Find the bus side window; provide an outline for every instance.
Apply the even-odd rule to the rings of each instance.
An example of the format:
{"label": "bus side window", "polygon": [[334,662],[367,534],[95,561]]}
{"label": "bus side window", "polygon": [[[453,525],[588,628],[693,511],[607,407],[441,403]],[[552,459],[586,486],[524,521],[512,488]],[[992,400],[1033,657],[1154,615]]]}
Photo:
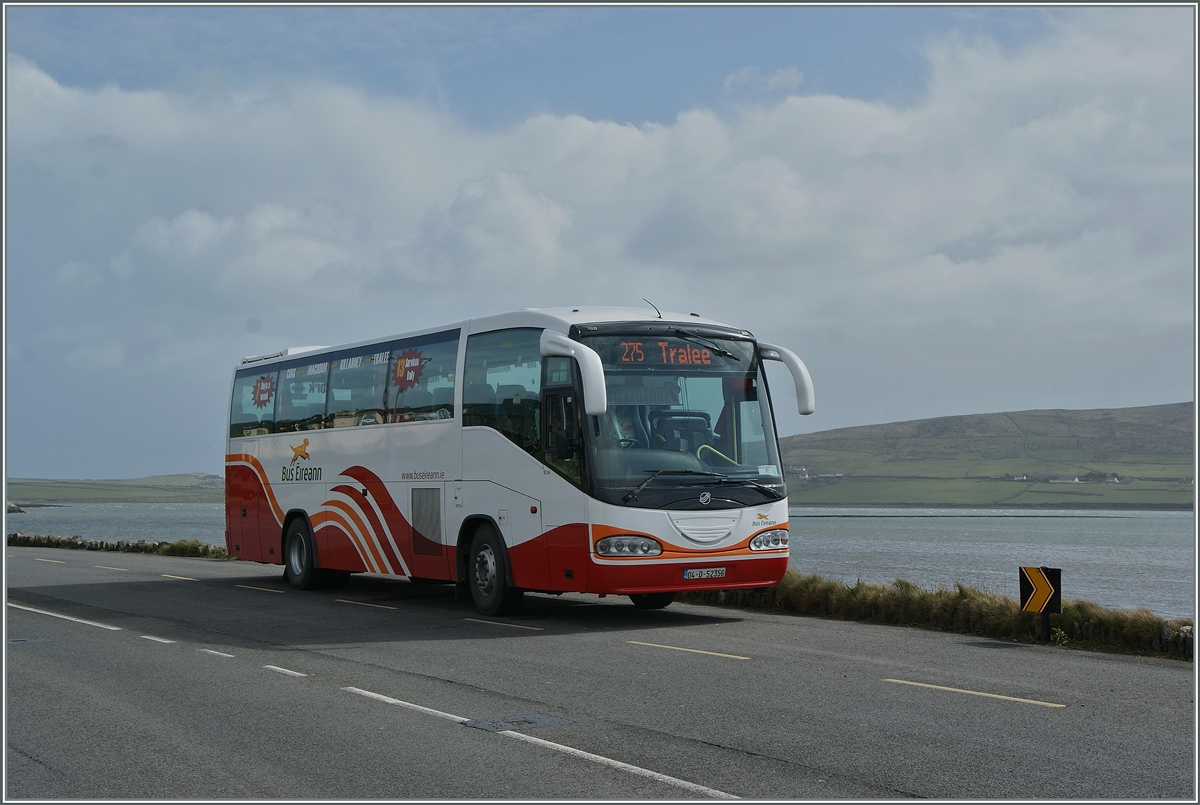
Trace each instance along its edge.
{"label": "bus side window", "polygon": [[391,363],[387,378],[386,411],[387,422],[399,422],[450,419],[454,417],[454,391],[459,339],[458,330],[393,342],[391,346]]}
{"label": "bus side window", "polygon": [[540,329],[513,329],[473,335],[467,339],[464,397],[464,425],[484,425],[498,430],[526,452],[538,457],[541,444],[541,401],[542,357],[540,353]]}
{"label": "bus side window", "polygon": [[[319,429],[324,426],[325,403],[329,364],[326,359],[317,362],[285,364],[280,373],[280,392],[277,397],[276,418],[278,432]],[[305,361],[314,361],[312,357]]]}
{"label": "bus side window", "polygon": [[273,369],[271,371],[251,370],[239,373],[235,377],[230,416],[230,437],[235,438],[244,436],[263,435],[274,431],[274,413],[278,372]]}
{"label": "bus side window", "polygon": [[373,424],[382,424],[385,420],[385,388],[390,359],[389,344],[361,348],[354,353],[335,356],[331,362],[328,398],[326,402],[326,413],[325,426],[333,428]]}

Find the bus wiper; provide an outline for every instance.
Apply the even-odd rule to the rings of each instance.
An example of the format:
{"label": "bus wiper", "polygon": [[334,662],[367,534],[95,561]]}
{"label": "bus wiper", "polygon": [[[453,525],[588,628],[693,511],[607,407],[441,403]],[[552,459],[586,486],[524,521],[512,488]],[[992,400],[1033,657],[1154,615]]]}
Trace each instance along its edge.
{"label": "bus wiper", "polygon": [[674,328],[673,332],[679,337],[708,348],[717,355],[735,360],[740,362],[740,358],[736,355],[716,345],[712,339],[702,336],[680,328]]}
{"label": "bus wiper", "polygon": [[636,499],[639,493],[652,481],[661,474],[682,475],[702,475],[715,477],[719,479],[723,479],[728,477],[720,473],[702,471],[687,469],[674,469],[664,468],[656,471],[652,471],[652,474],[623,497],[622,500],[627,503]]}
{"label": "bus wiper", "polygon": [[730,483],[747,485],[763,493],[769,499],[778,501],[787,495],[778,491],[778,490],[749,479],[741,478],[731,478],[723,477],[716,482],[719,484],[726,484]]}

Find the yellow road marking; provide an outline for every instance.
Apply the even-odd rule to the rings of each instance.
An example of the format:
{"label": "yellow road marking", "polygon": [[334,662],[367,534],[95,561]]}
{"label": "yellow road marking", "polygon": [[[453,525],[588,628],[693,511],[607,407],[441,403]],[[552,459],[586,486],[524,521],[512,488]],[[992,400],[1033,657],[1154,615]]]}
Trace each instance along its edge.
{"label": "yellow road marking", "polygon": [[504,626],[521,629],[537,631],[544,631],[543,627],[535,627],[518,624],[491,621],[473,618],[468,617],[463,620],[479,623]]}
{"label": "yellow road marking", "polygon": [[751,659],[750,657],[707,651],[653,643],[632,640],[627,642],[631,644],[662,648],[692,653],[703,654],[741,660],[747,660]]}
{"label": "yellow road marking", "polygon": [[39,561],[43,562],[65,564],[66,562],[61,560],[57,560],[41,558],[34,557],[35,561]]}
{"label": "yellow road marking", "polygon": [[883,681],[888,682],[972,695],[1030,704],[1054,708],[1065,708],[1066,704],[1053,703],[976,691],[897,679],[884,679]]}
{"label": "yellow road marking", "polygon": [[162,578],[163,577],[180,580],[198,581],[198,579],[168,574],[161,574]]}
{"label": "yellow road marking", "polygon": [[258,587],[254,586],[237,584],[235,586],[240,588],[281,594],[285,592],[284,590],[279,590],[275,589]]}
{"label": "yellow road marking", "polygon": [[116,571],[128,572],[128,569],[108,566],[101,566],[97,565],[96,568],[113,570]]}
{"label": "yellow road marking", "polygon": [[359,605],[369,607],[379,608],[391,610],[398,610],[398,608],[396,607],[367,602],[357,601],[345,599],[335,599],[336,602]]}

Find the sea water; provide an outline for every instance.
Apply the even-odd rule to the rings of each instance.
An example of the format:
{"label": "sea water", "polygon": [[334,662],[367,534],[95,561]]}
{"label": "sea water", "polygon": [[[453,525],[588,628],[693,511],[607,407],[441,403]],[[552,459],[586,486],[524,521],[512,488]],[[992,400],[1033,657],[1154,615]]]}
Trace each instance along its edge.
{"label": "sea water", "polygon": [[1019,566],[1042,566],[1061,569],[1062,596],[1067,599],[1084,599],[1114,609],[1146,608],[1165,618],[1192,617],[1195,606],[1195,521],[1191,511],[1093,511],[1065,510],[793,507],[790,511],[791,565],[796,570],[846,582],[888,583],[902,578],[927,589],[952,588],[956,582],[1019,599]]}
{"label": "sea water", "polygon": [[30,506],[22,513],[6,515],[6,533],[17,531],[27,534],[74,536],[110,542],[121,540],[170,541],[190,539],[212,544],[224,545],[224,505],[220,503],[75,503],[53,506]]}
{"label": "sea water", "polygon": [[[904,578],[924,588],[953,587],[955,582],[1019,598],[1019,565],[1060,568],[1064,598],[1089,600],[1114,609],[1146,608],[1167,618],[1192,616],[1195,605],[1195,522],[1192,512],[985,509],[981,510],[793,507],[790,512],[791,564],[797,570],[851,583],[858,579],[878,584]],[[224,512],[222,503],[96,503],[28,508],[25,513],[7,515],[6,532],[78,536],[106,541],[195,539],[212,544],[224,545]]]}

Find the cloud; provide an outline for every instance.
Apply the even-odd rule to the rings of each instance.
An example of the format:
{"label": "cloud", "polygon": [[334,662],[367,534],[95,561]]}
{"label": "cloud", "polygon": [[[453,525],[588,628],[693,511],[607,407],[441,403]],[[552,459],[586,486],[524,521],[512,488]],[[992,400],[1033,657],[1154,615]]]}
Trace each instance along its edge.
{"label": "cloud", "polygon": [[803,72],[793,67],[785,67],[765,76],[755,67],[746,67],[731,74],[725,81],[723,86],[727,90],[741,90],[752,89],[766,93],[793,90],[803,82]]}
{"label": "cloud", "polygon": [[562,237],[571,224],[572,211],[569,205],[531,189],[525,177],[502,170],[482,180],[465,182],[448,208],[431,208],[423,218],[410,265],[424,278],[480,280],[485,283],[506,276],[522,277],[526,283],[540,279],[553,279],[562,262]]}
{"label": "cloud", "polygon": [[[730,111],[684,109],[671,124],[624,125],[574,116],[539,115],[501,130],[472,130],[437,108],[320,81],[201,92],[70,88],[15,54],[7,57],[10,322],[7,360],[16,380],[35,384],[45,350],[65,350],[78,377],[93,382],[169,375],[218,426],[226,374],[240,356],[298,343],[337,343],[528,305],[655,303],[728,319],[806,354],[830,415],[823,427],[951,412],[912,388],[891,408],[868,377],[903,385],[895,362],[918,357],[949,386],[978,389],[974,403],[957,390],[954,399],[977,410],[1039,405],[1068,398],[1082,406],[1172,401],[1190,390],[1192,285],[1193,49],[1188,9],[1100,9],[1062,16],[1048,36],[1013,50],[983,40],[942,39],[928,47],[929,81],[920,100],[906,107],[796,91],[803,77],[791,67],[765,76],[750,67],[727,78],[727,89],[767,93]],[[1121,391],[1102,381],[1045,397],[1065,353],[1083,374],[1099,378],[1134,370],[1157,381]],[[1113,367],[1114,343],[1129,366]]]}

